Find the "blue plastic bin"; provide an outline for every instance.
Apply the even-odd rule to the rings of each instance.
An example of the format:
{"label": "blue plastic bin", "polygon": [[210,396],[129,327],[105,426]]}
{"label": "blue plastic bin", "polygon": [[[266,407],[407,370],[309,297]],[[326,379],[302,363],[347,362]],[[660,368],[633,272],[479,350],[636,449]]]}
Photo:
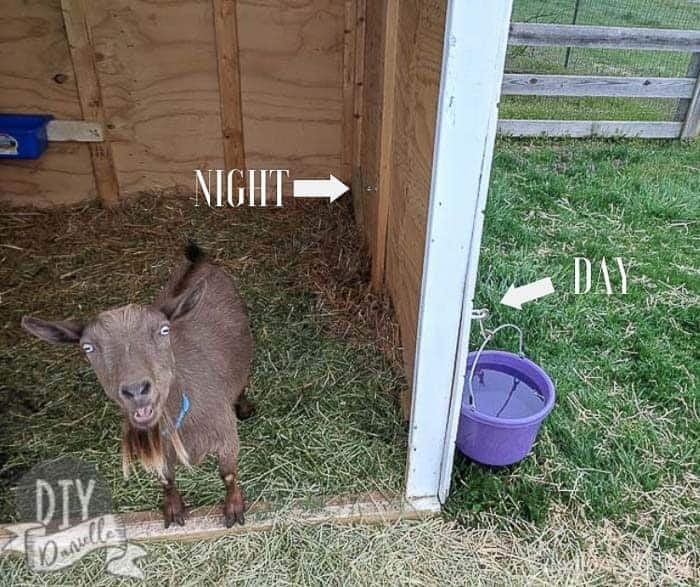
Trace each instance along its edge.
{"label": "blue plastic bin", "polygon": [[46,127],[48,122],[53,119],[53,115],[19,114],[0,114],[0,159],[38,159],[47,147],[47,138]]}

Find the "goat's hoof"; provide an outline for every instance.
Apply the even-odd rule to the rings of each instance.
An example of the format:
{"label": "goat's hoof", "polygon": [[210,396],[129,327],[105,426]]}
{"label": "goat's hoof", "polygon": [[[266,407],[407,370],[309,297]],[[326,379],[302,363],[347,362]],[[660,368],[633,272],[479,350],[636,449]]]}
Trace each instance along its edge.
{"label": "goat's hoof", "polygon": [[224,516],[225,526],[227,528],[232,528],[236,522],[241,525],[245,525],[245,521],[244,512],[238,513],[232,513]]}
{"label": "goat's hoof", "polygon": [[244,514],[245,508],[245,504],[241,492],[237,489],[229,488],[226,495],[223,511],[225,527],[230,528],[236,523],[244,526],[245,520]]}
{"label": "goat's hoof", "polygon": [[186,510],[185,505],[179,493],[177,491],[166,494],[164,501],[163,507],[164,525],[167,530],[173,522],[181,526],[185,526]]}
{"label": "goat's hoof", "polygon": [[236,404],[235,409],[237,416],[239,420],[245,420],[249,418],[254,415],[255,409],[254,404],[243,395]]}

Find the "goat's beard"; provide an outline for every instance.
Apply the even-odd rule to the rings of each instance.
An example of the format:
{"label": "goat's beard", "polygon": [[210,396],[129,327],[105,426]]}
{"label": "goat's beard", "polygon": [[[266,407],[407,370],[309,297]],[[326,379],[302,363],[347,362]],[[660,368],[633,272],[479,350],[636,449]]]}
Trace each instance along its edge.
{"label": "goat's beard", "polygon": [[[124,478],[128,478],[133,467],[134,460],[140,461],[145,470],[155,473],[161,480],[165,480],[175,472],[168,470],[165,452],[168,448],[166,443],[169,439],[178,461],[185,466],[190,466],[189,456],[183,444],[178,431],[169,417],[165,412],[160,420],[148,429],[139,429],[134,427],[128,419],[124,419],[122,427],[121,447],[122,467]],[[163,430],[167,431],[167,436],[163,436]]]}

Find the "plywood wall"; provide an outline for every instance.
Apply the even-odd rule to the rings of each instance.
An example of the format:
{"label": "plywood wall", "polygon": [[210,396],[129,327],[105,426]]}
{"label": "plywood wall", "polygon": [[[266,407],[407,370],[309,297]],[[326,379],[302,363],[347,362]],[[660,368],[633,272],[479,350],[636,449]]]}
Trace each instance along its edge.
{"label": "plywood wall", "polygon": [[105,112],[120,189],[122,196],[142,190],[180,185],[193,186],[193,169],[201,166],[223,167],[223,154],[216,54],[213,32],[212,3],[208,0],[182,0],[160,4],[145,0],[112,0],[88,3],[88,10]]}
{"label": "plywood wall", "polygon": [[[58,118],[81,119],[81,111],[70,54],[61,16],[60,0],[3,0],[0,17],[0,112],[52,113]],[[39,161],[0,161],[0,199],[22,204],[49,205],[53,203],[69,204],[95,195],[95,187],[88,145],[63,143],[54,145]]]}
{"label": "plywood wall", "polygon": [[243,99],[243,115],[248,165],[254,168],[289,168],[295,177],[327,177],[330,172],[342,177],[343,65],[344,0],[315,0],[306,2],[239,0],[239,36]]}
{"label": "plywood wall", "polygon": [[[365,48],[364,89],[362,116],[366,119],[362,131],[372,133],[377,127],[376,118],[388,109],[377,110],[376,104],[382,102],[383,88],[381,74],[376,71],[377,66],[389,58],[394,60],[391,70],[396,88],[393,99],[392,124],[380,133],[362,137],[364,151],[361,168],[355,172],[356,176],[372,177],[375,164],[367,160],[374,154],[378,157],[387,157],[386,165],[391,175],[389,182],[386,243],[377,242],[377,224],[382,221],[372,193],[355,194],[358,221],[362,224],[376,264],[378,247],[384,246],[386,251],[382,266],[372,271],[381,276],[383,285],[391,297],[400,327],[405,367],[408,377],[412,377],[415,348],[427,220],[427,209],[431,185],[433,152],[447,0],[400,0],[398,21],[394,23],[398,33],[395,49],[386,43],[386,31],[373,27],[368,3],[368,33]],[[371,9],[381,14],[381,5],[391,0],[378,0]],[[390,144],[388,155],[374,144]]]}
{"label": "plywood wall", "polygon": [[402,332],[403,351],[407,372],[412,378],[427,222],[427,211],[431,185],[433,154],[445,24],[446,0],[409,0],[401,2],[399,48],[397,73],[401,90],[396,92],[398,103],[395,111],[391,194],[388,221],[385,275],[385,283],[393,301]]}
{"label": "plywood wall", "polygon": [[[194,168],[223,168],[224,156],[212,0],[177,0],[157,3],[150,0],[92,0],[84,3],[94,51],[107,128],[121,197],[145,190],[176,186],[193,187]],[[286,0],[237,0],[244,135],[248,168],[288,168],[292,177],[317,177],[333,173],[344,179],[342,169],[344,0],[317,0],[297,3]],[[59,0],[4,0],[0,38],[0,111],[53,113],[57,118],[80,120],[81,111]],[[69,203],[96,196],[88,146],[52,143],[40,160],[28,162],[0,161],[0,200],[41,205]],[[58,72],[68,76],[62,85],[52,79]]]}

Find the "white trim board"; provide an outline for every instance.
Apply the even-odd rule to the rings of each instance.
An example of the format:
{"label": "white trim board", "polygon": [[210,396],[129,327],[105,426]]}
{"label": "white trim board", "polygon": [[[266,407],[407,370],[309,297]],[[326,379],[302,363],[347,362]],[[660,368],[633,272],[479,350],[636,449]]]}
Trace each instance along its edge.
{"label": "white trim board", "polygon": [[426,239],[414,374],[406,488],[406,498],[433,497],[444,503],[449,490],[470,329],[470,319],[477,272],[485,206],[498,118],[498,104],[502,83],[512,4],[512,0],[450,0],[448,4]]}

